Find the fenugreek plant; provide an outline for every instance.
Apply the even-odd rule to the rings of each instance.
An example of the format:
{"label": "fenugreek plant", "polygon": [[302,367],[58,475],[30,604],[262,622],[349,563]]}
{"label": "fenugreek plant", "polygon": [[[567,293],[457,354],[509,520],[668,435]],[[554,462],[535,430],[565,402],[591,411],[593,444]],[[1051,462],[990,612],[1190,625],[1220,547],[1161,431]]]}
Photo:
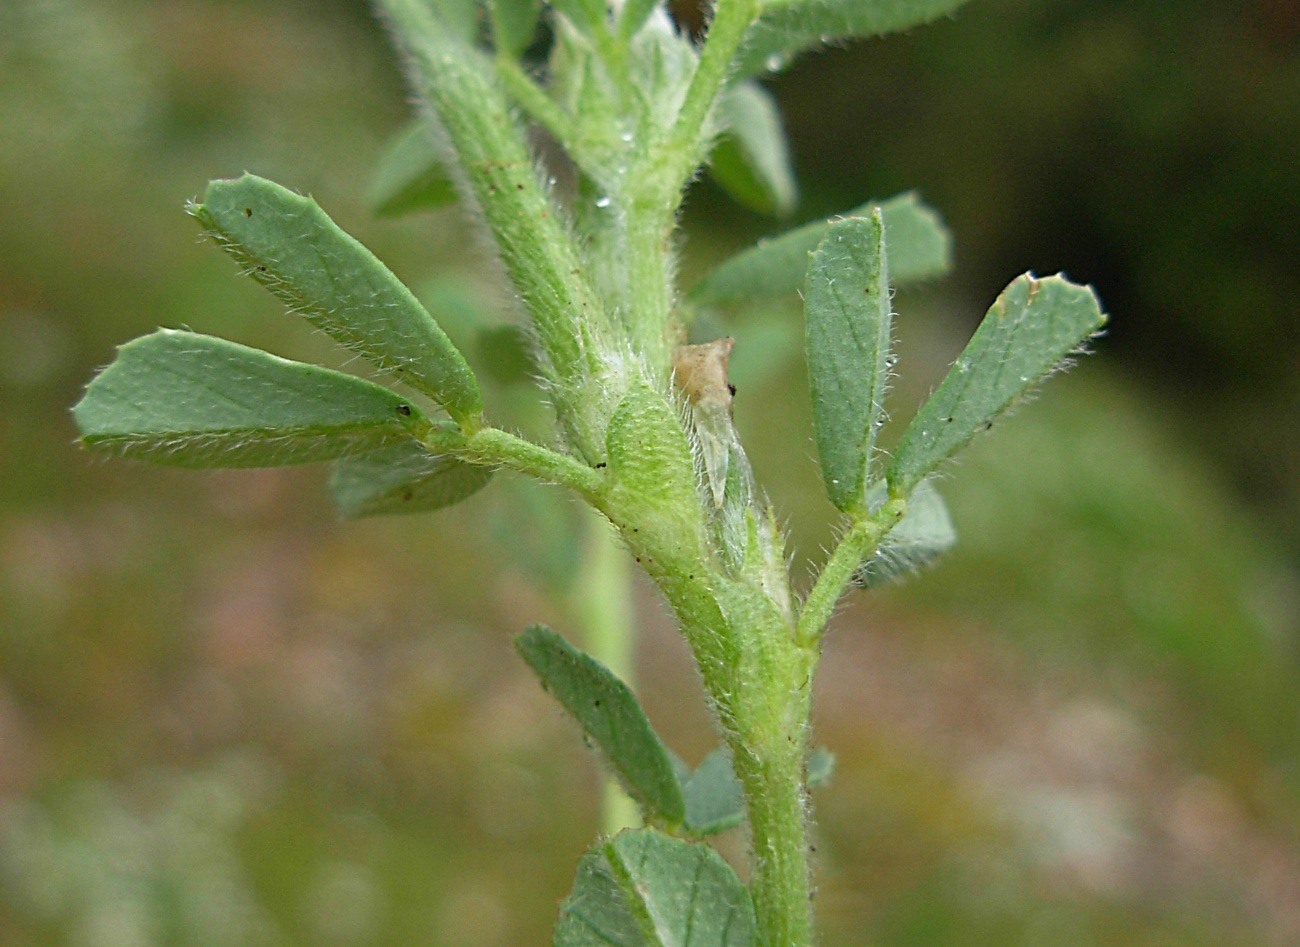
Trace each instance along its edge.
{"label": "fenugreek plant", "polygon": [[[809,752],[810,694],[826,626],[841,595],[919,568],[954,543],[952,523],[931,478],[942,464],[1094,335],[1106,321],[1092,292],[1060,277],[1015,279],[998,298],[946,377],[887,451],[877,444],[891,368],[892,286],[941,275],[948,263],[947,234],[935,214],[911,195],[867,203],[832,220],[815,222],[735,256],[684,293],[676,287],[676,220],[685,189],[703,168],[744,204],[786,212],[795,196],[778,111],[758,79],[818,45],[901,30],[951,12],[962,0],[717,0],[702,39],[691,39],[654,0],[383,0],[377,5],[402,53],[421,112],[418,126],[395,143],[379,176],[380,203],[389,211],[459,202],[481,221],[526,319],[526,330],[500,340],[529,345],[528,362],[555,412],[554,442],[536,443],[494,425],[471,365],[412,293],[312,200],[257,176],[215,181],[189,211],[212,240],[293,311],[367,362],[391,387],[190,331],[164,329],[124,345],[74,409],[86,446],[132,458],[187,467],[252,467],[332,460],[337,504],[349,516],[438,510],[476,493],[502,467],[570,491],[595,510],[663,593],[695,658],[722,745],[691,772],[663,745],[620,676],[548,629],[531,627],[516,642],[523,658],[583,730],[636,806],[638,826],[602,837],[582,860],[555,930],[555,944],[806,946],[812,942],[808,785],[826,773],[827,755]],[[700,314],[802,293],[815,440],[826,492],[842,517],[836,545],[805,593],[791,583],[785,539],[733,427],[728,338],[687,342]],[[744,822],[750,843],[747,886],[704,839]]]}

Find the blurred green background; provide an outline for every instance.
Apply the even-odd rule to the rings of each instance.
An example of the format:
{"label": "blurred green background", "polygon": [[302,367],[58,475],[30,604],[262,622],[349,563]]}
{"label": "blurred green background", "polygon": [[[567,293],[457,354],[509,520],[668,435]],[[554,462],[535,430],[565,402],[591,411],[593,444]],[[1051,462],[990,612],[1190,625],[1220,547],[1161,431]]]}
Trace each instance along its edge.
{"label": "blurred green background", "polygon": [[[313,195],[423,295],[477,359],[470,313],[511,314],[459,211],[377,222],[364,200],[372,163],[407,111],[395,62],[361,0],[5,0],[0,5],[0,943],[7,945],[540,945],[596,823],[599,777],[575,733],[514,658],[509,638],[531,620],[569,631],[578,512],[561,498],[505,476],[463,506],[430,518],[338,523],[319,469],[192,474],[96,460],[77,450],[67,409],[116,344],[159,325],[188,326],[303,359],[343,362],[207,245],[180,209],[211,178],[251,170]],[[849,603],[837,620],[820,686],[816,739],[840,755],[835,781],[816,795],[820,910],[827,945],[1279,945],[1300,943],[1300,621],[1300,331],[1294,287],[1300,255],[1300,10],[1294,0],[976,0],[950,22],[809,59],[772,84],[784,105],[804,194],[801,221],[914,187],[946,214],[957,236],[957,269],[951,280],[897,297],[901,360],[891,410],[902,421],[940,375],[999,288],[1027,267],[1094,283],[1114,318],[1094,356],[977,444],[944,484],[963,541],[923,580]],[[792,527],[795,565],[819,558],[833,521],[817,484],[792,305],[736,316],[737,414],[760,476]],[[713,746],[692,670],[654,594],[641,587],[640,688],[653,721],[691,763]],[[687,204],[685,278],[779,225],[736,209],[704,183]],[[498,417],[539,430],[545,411],[525,390],[497,384],[488,393]]]}

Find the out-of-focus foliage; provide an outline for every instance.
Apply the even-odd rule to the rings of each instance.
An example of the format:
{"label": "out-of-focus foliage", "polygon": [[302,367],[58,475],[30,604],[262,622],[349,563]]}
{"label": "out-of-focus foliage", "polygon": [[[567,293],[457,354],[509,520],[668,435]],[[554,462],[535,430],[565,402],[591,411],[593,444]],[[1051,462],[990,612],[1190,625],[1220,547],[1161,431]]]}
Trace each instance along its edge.
{"label": "out-of-focus foliage", "polygon": [[1295,260],[1300,259],[1300,176],[1294,171],[1300,140],[1300,13],[1290,0],[1250,0],[1229,4],[1190,0],[974,0],[947,21],[883,42],[808,58],[775,85],[793,144],[808,216],[846,206],[861,196],[914,188],[943,213],[956,236],[957,279],[964,292],[1002,282],[1025,267],[1098,283],[1109,312],[1125,315],[1111,326],[1108,357],[1120,359],[1139,382],[1182,407],[1173,417],[1186,437],[1198,442],[1272,525],[1273,533],[1300,559],[1300,425],[1277,422],[1300,414],[1300,311],[1294,301]]}
{"label": "out-of-focus foliage", "polygon": [[[398,73],[365,5],[344,0],[6,0],[0,9],[0,943],[17,945],[542,944],[595,822],[597,775],[563,719],[510,649],[512,635],[539,618],[562,629],[580,535],[568,501],[513,478],[432,516],[337,523],[323,470],[186,474],[92,461],[75,450],[67,407],[116,342],[163,323],[357,371],[199,241],[181,206],[210,180],[252,170],[311,193],[414,288],[479,374],[511,307],[481,288],[471,228],[454,209],[394,223],[371,219],[366,189],[386,138],[406,120]],[[838,754],[835,782],[817,794],[820,910],[829,944],[1294,944],[1300,937],[1296,619],[1296,498],[1296,334],[1289,286],[1296,253],[1297,24],[1283,3],[971,1],[950,24],[811,60],[772,86],[784,103],[807,220],[916,185],[956,233],[957,281],[911,293],[894,324],[911,385],[889,392],[885,408],[902,421],[942,376],[997,286],[1027,263],[1096,283],[1115,319],[1101,354],[973,448],[959,476],[940,481],[960,540],[940,566],[912,585],[856,597],[829,637],[816,740]],[[776,507],[804,525],[827,521],[796,364],[800,329],[794,302],[732,314],[737,419]],[[655,727],[695,765],[713,748],[682,652],[647,596],[640,693]],[[737,217],[703,188],[691,204],[685,266],[698,272],[771,224]],[[547,411],[503,373],[484,398],[515,427],[542,431]],[[792,552],[808,558],[830,537],[807,526]]]}

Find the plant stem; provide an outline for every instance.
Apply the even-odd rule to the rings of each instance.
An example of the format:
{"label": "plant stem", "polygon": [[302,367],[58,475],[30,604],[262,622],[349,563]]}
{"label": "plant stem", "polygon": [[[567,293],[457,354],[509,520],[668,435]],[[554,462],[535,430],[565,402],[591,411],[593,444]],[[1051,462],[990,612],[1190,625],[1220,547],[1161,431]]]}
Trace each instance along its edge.
{"label": "plant stem", "polygon": [[[635,674],[634,661],[635,629],[633,608],[631,599],[632,579],[629,557],[608,522],[592,510],[584,512],[584,541],[580,572],[571,598],[571,609],[580,628],[585,650],[633,689]],[[622,829],[641,825],[638,808],[613,775],[607,775],[603,784],[601,824],[603,833],[612,836]]]}
{"label": "plant stem", "polygon": [[804,779],[804,744],[800,737],[756,763],[756,767],[737,767],[745,792],[754,857],[754,870],[751,887],[762,944],[766,947],[807,947],[812,941],[812,910]]}
{"label": "plant stem", "polygon": [[624,98],[630,90],[629,67],[626,42],[611,32],[606,25],[602,25],[593,38],[597,53],[615,80],[615,86]]}
{"label": "plant stem", "polygon": [[497,57],[494,64],[499,79],[512,100],[545,129],[572,154],[575,150],[572,120],[533,80],[512,57],[502,54]]}
{"label": "plant stem", "polygon": [[855,522],[843,537],[820,573],[801,610],[795,639],[801,644],[810,645],[819,639],[831,616],[836,604],[855,573],[887,533],[906,513],[906,500],[894,499],[885,503],[872,515]]}
{"label": "plant stem", "polygon": [[574,384],[580,392],[589,372],[582,339],[602,327],[605,315],[594,289],[584,280],[580,249],[538,175],[529,146],[501,87],[502,78],[489,58],[450,35],[420,0],[380,0],[379,5],[395,28],[409,56],[413,76],[446,135],[474,197],[492,233],[511,281],[527,304],[555,380]]}
{"label": "plant stem", "polygon": [[666,146],[670,161],[678,162],[675,177],[680,185],[693,173],[699,160],[705,123],[729,72],[735,54],[746,32],[757,16],[760,8],[759,0],[717,0],[715,10],[695,72]]}
{"label": "plant stem", "polygon": [[673,329],[670,324],[671,302],[669,271],[669,241],[674,219],[671,213],[664,213],[661,208],[637,206],[634,202],[626,211],[623,238],[626,249],[624,264],[626,268],[629,331],[641,348],[641,353],[652,370],[663,373],[665,382],[671,365]]}
{"label": "plant stem", "polygon": [[752,846],[751,889],[762,947],[806,947],[812,943],[813,921],[805,782],[806,743],[811,706],[811,683],[818,656],[817,648],[798,646],[785,619],[765,621],[758,617],[754,627],[729,629],[742,654],[732,674],[719,677],[702,665],[706,684],[722,716],[735,772],[744,791]]}

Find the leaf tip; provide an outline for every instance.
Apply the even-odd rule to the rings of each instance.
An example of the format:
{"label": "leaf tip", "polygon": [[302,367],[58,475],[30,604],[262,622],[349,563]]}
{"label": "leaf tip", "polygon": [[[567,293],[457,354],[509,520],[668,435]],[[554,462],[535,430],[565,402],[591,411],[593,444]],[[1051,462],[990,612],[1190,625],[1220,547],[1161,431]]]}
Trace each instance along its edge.
{"label": "leaf tip", "polygon": [[545,626],[538,624],[528,626],[523,632],[515,636],[513,643],[515,650],[531,667],[530,655],[551,636],[556,634]]}

